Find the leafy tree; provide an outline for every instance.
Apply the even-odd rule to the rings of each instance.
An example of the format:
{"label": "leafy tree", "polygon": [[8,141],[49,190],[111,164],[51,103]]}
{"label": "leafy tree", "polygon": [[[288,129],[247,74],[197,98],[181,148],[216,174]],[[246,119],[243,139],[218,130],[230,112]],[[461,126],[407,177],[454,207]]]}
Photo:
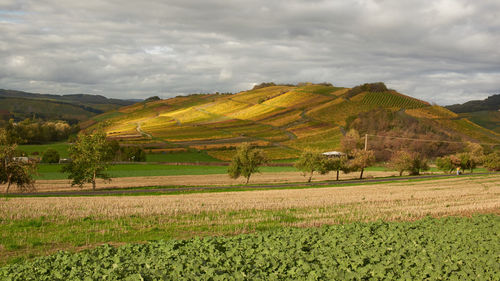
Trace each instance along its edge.
{"label": "leafy tree", "polygon": [[344,171],[344,173],[348,173],[347,166],[348,161],[346,156],[342,156],[338,157],[328,158],[324,160],[324,166],[326,166],[326,170],[329,171],[336,171],[336,179],[338,182],[339,178],[339,175],[340,171]]}
{"label": "leafy tree", "polygon": [[36,189],[34,185],[35,181],[32,176],[36,171],[36,162],[30,161],[14,160],[17,144],[13,143],[9,143],[8,137],[4,130],[0,130],[0,184],[7,184],[6,193],[8,193],[11,185],[14,183],[20,192],[29,191]]}
{"label": "leafy tree", "polygon": [[477,166],[483,162],[484,156],[484,151],[482,147],[478,144],[469,142],[465,149],[465,152],[455,154],[437,158],[436,163],[438,168],[444,172],[453,172],[454,169],[459,168],[465,171],[465,170],[469,169],[471,173]]}
{"label": "leafy tree", "polygon": [[482,146],[476,143],[468,142],[466,148],[465,147],[465,152],[458,155],[461,161],[461,166],[465,169],[469,169],[472,174],[473,170],[477,167],[477,165],[481,164],[484,158],[484,150]]}
{"label": "leafy tree", "polygon": [[119,143],[116,139],[112,139],[114,140],[108,141],[108,149],[106,159],[110,161],[114,160],[118,160],[118,161],[122,160],[121,157],[121,152]]}
{"label": "leafy tree", "polygon": [[351,155],[355,150],[360,149],[363,147],[363,141],[358,132],[357,130],[351,129],[346,134],[342,139],[341,141],[341,145],[343,152],[349,155]]}
{"label": "leafy tree", "polygon": [[408,168],[411,164],[411,158],[410,153],[409,153],[405,151],[397,151],[392,157],[389,163],[388,164],[389,167],[399,172],[399,176],[402,176],[403,172],[408,169]]}
{"label": "leafy tree", "polygon": [[294,166],[299,170],[302,171],[304,176],[309,175],[307,182],[311,182],[314,172],[317,172],[321,174],[326,174],[328,171],[328,167],[326,164],[326,159],[321,153],[313,151],[307,150],[302,153],[297,161]]}
{"label": "leafy tree", "polygon": [[150,102],[162,100],[157,96],[151,96],[144,100],[145,103]]}
{"label": "leafy tree", "polygon": [[374,164],[375,162],[375,156],[373,151],[371,150],[363,150],[357,149],[352,152],[353,158],[353,159],[349,161],[349,170],[354,171],[360,171],[360,179],[362,179],[364,171],[364,169]]}
{"label": "leafy tree", "polygon": [[109,145],[106,139],[106,134],[102,131],[98,131],[93,134],[80,134],[77,139],[76,142],[69,147],[69,154],[72,162],[63,167],[63,172],[69,173],[68,178],[72,179],[72,185],[78,185],[82,187],[84,183],[91,183],[94,191],[96,187],[96,179],[101,178],[105,180],[110,180],[109,175],[105,173],[108,167],[109,153]]}
{"label": "leafy tree", "polygon": [[266,159],[263,150],[259,149],[254,149],[247,143],[243,143],[238,147],[230,165],[228,169],[228,173],[231,178],[236,179],[242,176],[246,178],[246,183],[248,183],[251,175],[254,173],[259,172],[259,166],[266,162]]}
{"label": "leafy tree", "polygon": [[426,159],[422,157],[422,155],[414,152],[412,153],[404,151],[399,151],[394,154],[390,161],[389,166],[395,169],[399,172],[401,176],[404,171],[408,171],[410,175],[419,175],[420,171],[424,171],[429,170],[429,167]]}
{"label": "leafy tree", "polygon": [[142,162],[146,161],[146,154],[143,148],[136,146],[132,146],[128,147],[124,147],[120,148],[121,160],[128,161],[138,162]]}
{"label": "leafy tree", "polygon": [[500,151],[496,151],[485,156],[484,159],[483,165],[489,170],[492,171],[500,171]]}
{"label": "leafy tree", "polygon": [[456,161],[457,163],[456,157],[448,156],[444,156],[442,157],[438,157],[436,160],[436,164],[437,168],[445,173],[451,173],[456,167]]}
{"label": "leafy tree", "polygon": [[44,153],[42,157],[42,161],[40,162],[47,163],[58,163],[60,159],[60,155],[58,151],[52,148],[48,148]]}

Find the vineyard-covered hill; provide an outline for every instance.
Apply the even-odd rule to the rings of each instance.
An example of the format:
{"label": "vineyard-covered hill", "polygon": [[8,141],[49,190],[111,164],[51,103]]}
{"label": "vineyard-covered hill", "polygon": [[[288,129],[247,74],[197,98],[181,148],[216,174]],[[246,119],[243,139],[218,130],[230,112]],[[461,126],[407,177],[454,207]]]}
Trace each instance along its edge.
{"label": "vineyard-covered hill", "polygon": [[[403,136],[424,137],[426,130],[433,131],[432,137],[439,137],[445,140],[468,140],[495,143],[499,143],[500,135],[475,124],[442,107],[430,105],[426,102],[387,89],[383,83],[361,85],[351,89],[336,87],[329,84],[272,85],[232,94],[204,94],[185,96],[135,104],[94,117],[94,123],[106,121],[106,131],[110,137],[119,139],[125,142],[145,144],[152,152],[159,151],[165,152],[192,148],[207,151],[211,156],[227,161],[233,153],[235,147],[245,141],[263,148],[271,159],[284,159],[296,157],[301,150],[308,148],[326,151],[339,149],[341,136],[348,129],[355,128],[364,133],[387,135],[389,133],[404,130],[407,124],[426,124],[421,128],[417,125],[413,125],[414,131]],[[358,125],[367,123],[359,118],[373,118],[372,115],[385,120],[370,120],[377,123],[384,122],[389,125],[380,129]],[[382,110],[385,114],[363,114]],[[403,120],[395,123],[391,119]]]}

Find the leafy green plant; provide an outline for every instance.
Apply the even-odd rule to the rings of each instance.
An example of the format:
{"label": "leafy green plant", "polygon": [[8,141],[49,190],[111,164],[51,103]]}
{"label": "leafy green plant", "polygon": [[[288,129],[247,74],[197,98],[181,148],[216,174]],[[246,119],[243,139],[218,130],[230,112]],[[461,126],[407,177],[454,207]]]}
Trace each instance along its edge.
{"label": "leafy green plant", "polygon": [[41,162],[44,163],[58,163],[60,159],[60,156],[58,151],[52,148],[50,148],[46,150],[43,155],[42,158]]}
{"label": "leafy green plant", "polygon": [[127,244],[117,248],[107,245],[76,253],[60,252],[53,255],[0,268],[0,279],[5,280],[199,280],[409,280],[500,280],[500,266],[498,235],[499,216],[493,215],[465,218],[450,217],[441,219],[427,218],[413,222],[387,222],[355,223],[314,228],[283,228],[273,231],[227,237],[194,238],[189,240],[173,240],[152,242],[145,244]]}

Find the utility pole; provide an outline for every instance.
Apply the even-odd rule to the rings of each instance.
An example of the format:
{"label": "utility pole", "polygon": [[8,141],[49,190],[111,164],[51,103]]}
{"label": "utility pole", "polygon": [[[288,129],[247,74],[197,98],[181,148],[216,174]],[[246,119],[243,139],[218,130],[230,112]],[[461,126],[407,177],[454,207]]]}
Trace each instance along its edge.
{"label": "utility pole", "polygon": [[368,134],[365,134],[365,143],[364,150],[367,151],[368,139]]}

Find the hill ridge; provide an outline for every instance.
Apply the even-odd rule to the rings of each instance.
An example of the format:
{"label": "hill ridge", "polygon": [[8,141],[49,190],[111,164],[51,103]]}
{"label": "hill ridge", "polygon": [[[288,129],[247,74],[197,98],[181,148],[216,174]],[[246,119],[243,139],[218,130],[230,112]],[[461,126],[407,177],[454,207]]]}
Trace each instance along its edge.
{"label": "hill ridge", "polygon": [[[425,134],[424,123],[436,138],[444,138],[448,136],[464,140],[492,142],[499,143],[500,135],[476,125],[446,109],[386,88],[382,83],[360,85],[351,89],[324,84],[307,84],[298,86],[284,85],[270,85],[230,95],[210,94],[186,96],[128,106],[97,117],[101,121],[105,120],[110,123],[106,129],[109,136],[130,143],[148,143],[166,148],[178,148],[206,150],[210,155],[223,160],[228,160],[234,148],[244,141],[263,148],[273,159],[294,158],[303,149],[338,150],[341,136],[349,129],[359,126],[361,134],[374,129],[367,125],[359,125],[378,122],[390,124],[382,129],[404,132],[406,124],[412,124],[413,134]],[[140,122],[142,131],[146,132],[153,137],[147,138],[137,132],[137,126]],[[364,121],[359,118],[369,118]],[[400,114],[391,114],[400,111]]]}

